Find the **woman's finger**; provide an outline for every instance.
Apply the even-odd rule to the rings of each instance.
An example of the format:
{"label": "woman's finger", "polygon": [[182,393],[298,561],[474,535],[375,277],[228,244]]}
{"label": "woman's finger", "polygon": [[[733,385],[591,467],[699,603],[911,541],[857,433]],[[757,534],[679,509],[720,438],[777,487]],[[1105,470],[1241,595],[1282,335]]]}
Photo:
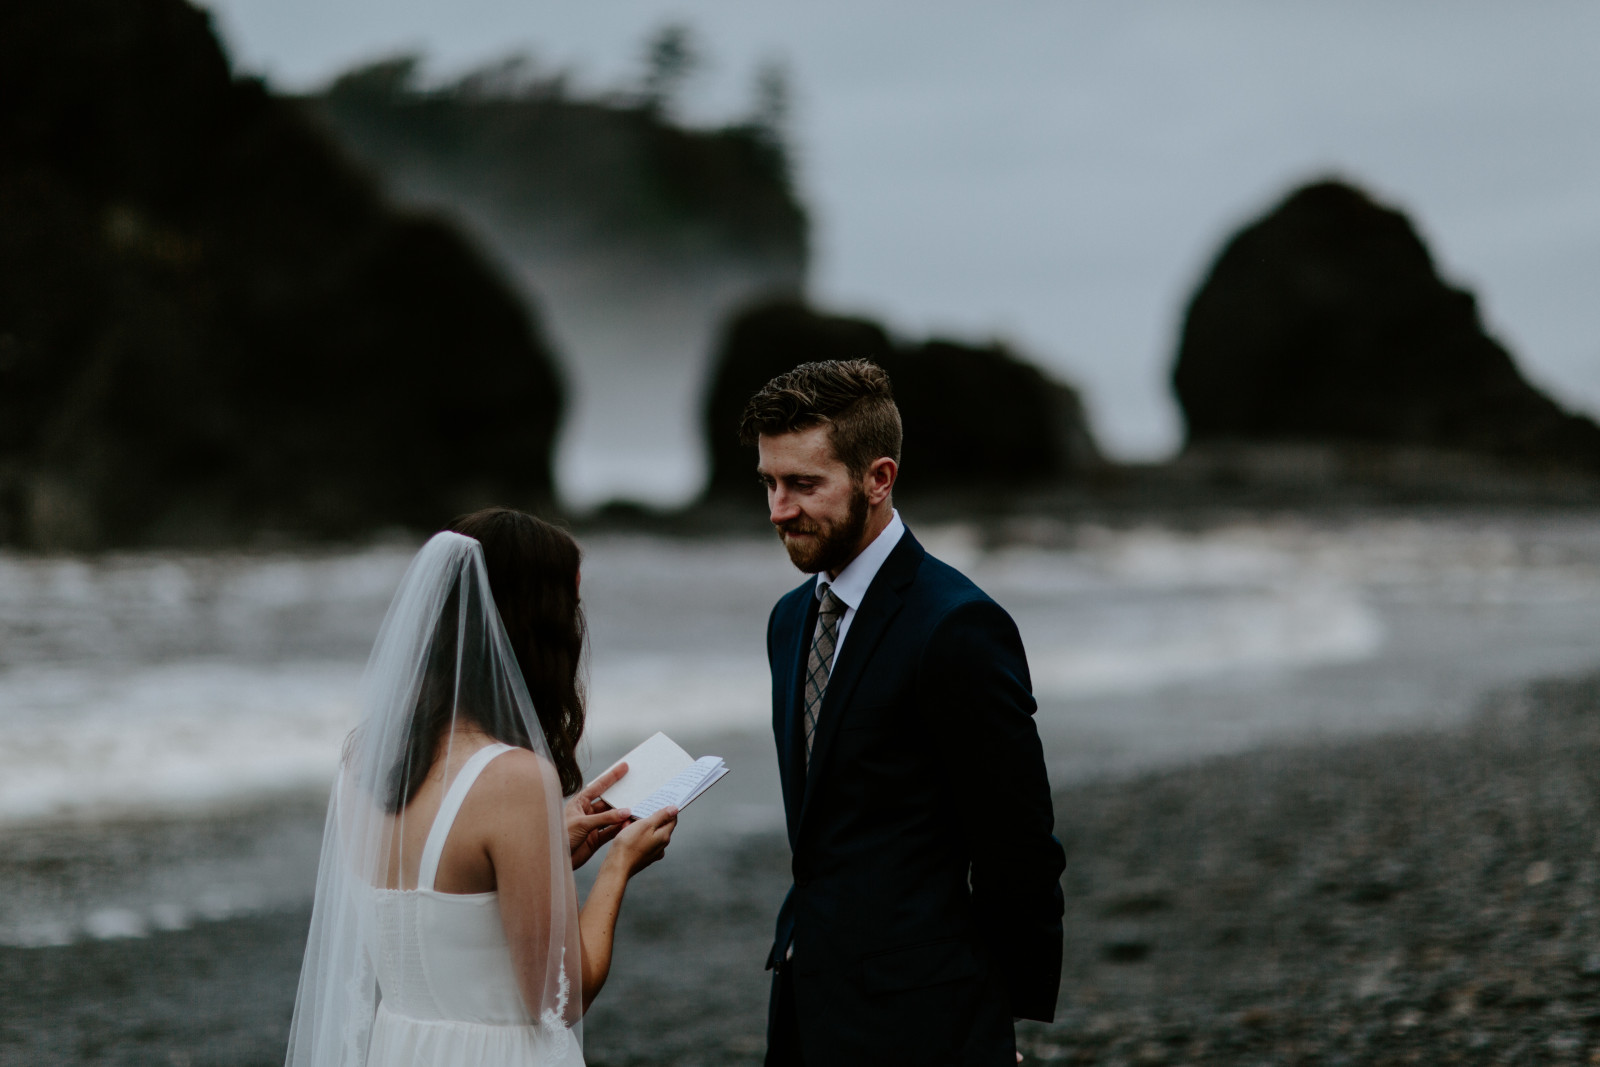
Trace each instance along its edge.
{"label": "woman's finger", "polygon": [[669,823],[675,823],[678,815],[679,809],[673,806],[669,806],[660,809],[649,816],[644,822],[646,826],[653,830]]}
{"label": "woman's finger", "polygon": [[660,842],[659,846],[662,850],[670,840],[676,825],[678,812],[677,808],[668,808],[651,816],[649,831],[649,835]]}
{"label": "woman's finger", "polygon": [[590,815],[581,816],[573,821],[585,832],[592,832],[614,826],[619,826],[631,818],[627,809],[609,809]]}
{"label": "woman's finger", "polygon": [[628,765],[624,761],[608,770],[584,788],[578,795],[587,803],[605,803],[598,800],[599,796],[623,777],[628,772]]}

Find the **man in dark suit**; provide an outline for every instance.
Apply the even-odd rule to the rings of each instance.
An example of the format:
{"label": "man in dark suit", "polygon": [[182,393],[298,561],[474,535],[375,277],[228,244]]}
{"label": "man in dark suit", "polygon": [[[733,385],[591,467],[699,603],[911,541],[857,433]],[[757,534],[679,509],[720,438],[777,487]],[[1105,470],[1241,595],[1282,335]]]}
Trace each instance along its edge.
{"label": "man in dark suit", "polygon": [[1014,1067],[1014,1018],[1052,1019],[1060,979],[1063,851],[1053,835],[1052,809],[1024,650],[1012,618],[965,577],[925,552],[892,508],[902,429],[886,373],[868,361],[809,363],[771,381],[749,401],[740,436],[757,447],[772,520],[797,568],[815,576],[782,598],[770,616],[767,640],[773,687],[773,720],[792,857],[793,885],[780,910],[768,965],[775,973],[769,1018],[768,1065],[975,1064]]}

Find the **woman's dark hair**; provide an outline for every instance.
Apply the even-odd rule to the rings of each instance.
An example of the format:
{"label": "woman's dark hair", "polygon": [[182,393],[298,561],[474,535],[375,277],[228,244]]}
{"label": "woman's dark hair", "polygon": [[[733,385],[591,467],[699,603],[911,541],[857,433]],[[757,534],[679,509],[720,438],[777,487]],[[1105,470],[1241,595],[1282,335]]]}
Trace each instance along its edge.
{"label": "woman's dark hair", "polygon": [[[578,675],[587,629],[578,598],[579,548],[569,533],[526,513],[496,506],[459,517],[446,528],[474,539],[481,545],[493,597],[557,769],[563,796],[570,796],[584,785],[575,752],[585,724],[584,694]],[[397,812],[410,802],[430,771],[440,737],[457,713],[464,716],[502,743],[531,747],[519,722],[497,723],[479,721],[469,703],[457,706],[454,689],[458,659],[482,654],[481,650],[456,648],[458,604],[447,603],[430,651],[406,751],[394,769],[389,796],[390,810]]]}

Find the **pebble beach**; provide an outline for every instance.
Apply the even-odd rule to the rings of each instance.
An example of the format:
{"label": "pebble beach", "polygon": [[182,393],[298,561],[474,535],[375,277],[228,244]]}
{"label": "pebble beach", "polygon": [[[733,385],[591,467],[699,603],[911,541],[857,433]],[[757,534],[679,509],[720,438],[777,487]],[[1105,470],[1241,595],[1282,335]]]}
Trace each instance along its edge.
{"label": "pebble beach", "polygon": [[[1268,748],[1133,777],[1071,785],[1055,794],[1058,825],[1068,856],[1064,984],[1054,1024],[1022,1024],[1018,1043],[1030,1062],[1078,1064],[1600,1063],[1600,675],[1537,683],[1498,695],[1462,726],[1377,739]],[[53,947],[0,949],[0,1063],[13,1064],[280,1064],[308,915],[291,911],[195,924],[188,929]],[[787,884],[787,845],[780,830],[743,835],[732,848],[702,841],[649,871],[629,893],[611,982],[586,1021],[585,1056],[594,1066],[760,1063],[767,987],[761,964],[774,910]]]}

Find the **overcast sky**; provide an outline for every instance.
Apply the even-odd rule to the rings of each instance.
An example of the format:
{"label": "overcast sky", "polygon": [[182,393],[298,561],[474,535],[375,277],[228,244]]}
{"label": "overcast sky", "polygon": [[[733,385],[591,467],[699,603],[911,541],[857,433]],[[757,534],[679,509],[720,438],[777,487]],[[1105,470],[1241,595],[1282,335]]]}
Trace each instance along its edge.
{"label": "overcast sky", "polygon": [[692,119],[716,122],[747,110],[754,68],[767,58],[786,62],[797,94],[794,122],[802,191],[817,223],[813,295],[826,306],[877,315],[907,335],[939,330],[980,338],[999,333],[1084,388],[1101,438],[1121,456],[1157,456],[1179,442],[1180,426],[1165,385],[1182,305],[1224,236],[1301,180],[1333,171],[1412,213],[1446,274],[1477,291],[1488,322],[1534,378],[1569,403],[1600,410],[1600,3],[1108,3],[813,0],[783,6],[750,0],[541,2],[521,0],[218,0],[211,4],[237,65],[283,88],[310,88],[356,62],[399,51],[422,51],[439,78],[516,51],[572,72],[578,84],[601,89],[634,79],[644,37],[669,20],[689,22],[710,59],[687,99]]}

